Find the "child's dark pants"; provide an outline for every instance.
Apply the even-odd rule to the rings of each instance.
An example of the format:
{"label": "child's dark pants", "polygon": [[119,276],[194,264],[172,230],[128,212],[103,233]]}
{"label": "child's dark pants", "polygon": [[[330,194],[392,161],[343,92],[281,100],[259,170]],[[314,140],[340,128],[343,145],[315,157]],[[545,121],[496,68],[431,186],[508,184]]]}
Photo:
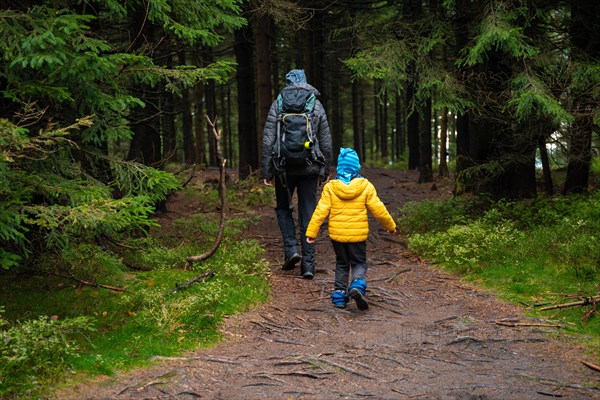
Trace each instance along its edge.
{"label": "child's dark pants", "polygon": [[349,283],[350,274],[352,274],[351,281],[358,279],[366,280],[366,273],[368,268],[366,258],[366,241],[353,243],[343,243],[332,240],[333,247],[336,255],[336,265],[334,290],[342,290],[346,291]]}

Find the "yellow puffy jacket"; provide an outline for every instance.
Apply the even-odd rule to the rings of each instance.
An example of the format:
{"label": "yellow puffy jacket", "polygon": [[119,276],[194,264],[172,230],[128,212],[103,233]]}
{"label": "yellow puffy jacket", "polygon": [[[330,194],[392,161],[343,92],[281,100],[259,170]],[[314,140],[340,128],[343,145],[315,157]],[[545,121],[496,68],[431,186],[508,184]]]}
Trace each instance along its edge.
{"label": "yellow puffy jacket", "polygon": [[396,230],[396,224],[383,203],[377,195],[375,187],[365,178],[354,178],[347,184],[340,180],[331,180],[324,186],[321,197],[306,231],[306,237],[316,238],[323,222],[329,215],[329,225],[328,230],[330,238],[335,241],[347,243],[360,242],[367,240],[369,234],[368,211],[382,224],[387,231],[392,231]]}

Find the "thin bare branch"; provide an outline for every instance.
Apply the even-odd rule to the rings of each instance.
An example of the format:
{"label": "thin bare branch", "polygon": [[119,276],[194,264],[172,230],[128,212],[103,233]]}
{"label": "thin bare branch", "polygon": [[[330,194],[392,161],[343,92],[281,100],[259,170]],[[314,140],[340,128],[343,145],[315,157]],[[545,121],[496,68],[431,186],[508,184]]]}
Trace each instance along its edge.
{"label": "thin bare branch", "polygon": [[191,256],[187,258],[187,262],[191,263],[205,260],[212,256],[217,250],[221,243],[223,237],[225,225],[226,205],[225,167],[226,161],[223,157],[221,143],[221,133],[216,130],[215,121],[213,121],[206,115],[205,117],[212,129],[213,134],[216,140],[216,145],[217,155],[219,162],[219,167],[220,177],[219,184],[221,203],[221,213],[219,230],[215,241],[210,249],[203,254],[196,256]]}

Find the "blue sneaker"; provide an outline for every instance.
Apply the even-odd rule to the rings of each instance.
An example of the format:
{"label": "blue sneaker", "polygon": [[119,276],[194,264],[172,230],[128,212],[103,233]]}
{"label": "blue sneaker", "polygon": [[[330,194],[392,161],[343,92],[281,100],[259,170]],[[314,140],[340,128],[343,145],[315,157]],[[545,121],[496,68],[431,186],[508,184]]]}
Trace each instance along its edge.
{"label": "blue sneaker", "polygon": [[348,302],[348,297],[345,291],[341,290],[336,290],[332,293],[331,297],[331,300],[335,307],[340,308],[345,308]]}
{"label": "blue sneaker", "polygon": [[355,279],[350,285],[348,289],[348,295],[351,299],[355,300],[358,309],[364,310],[368,309],[368,303],[366,297],[365,298],[366,292],[366,288],[367,286],[365,280],[361,279]]}

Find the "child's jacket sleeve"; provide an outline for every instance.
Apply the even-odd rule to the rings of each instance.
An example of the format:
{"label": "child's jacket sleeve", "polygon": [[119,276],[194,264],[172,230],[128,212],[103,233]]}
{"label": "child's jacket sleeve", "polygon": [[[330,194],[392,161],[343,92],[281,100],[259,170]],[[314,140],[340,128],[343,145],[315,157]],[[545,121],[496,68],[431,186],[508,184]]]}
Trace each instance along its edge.
{"label": "child's jacket sleeve", "polygon": [[368,209],[373,215],[383,226],[387,231],[394,231],[396,228],[396,224],[392,217],[389,213],[384,204],[380,199],[377,194],[375,187],[369,182],[369,186],[367,193],[366,205]]}
{"label": "child's jacket sleeve", "polygon": [[321,197],[313,214],[310,221],[305,234],[306,237],[315,238],[317,237],[321,226],[326,218],[328,217],[331,207],[331,197],[330,186],[329,181],[324,187],[322,192]]}

